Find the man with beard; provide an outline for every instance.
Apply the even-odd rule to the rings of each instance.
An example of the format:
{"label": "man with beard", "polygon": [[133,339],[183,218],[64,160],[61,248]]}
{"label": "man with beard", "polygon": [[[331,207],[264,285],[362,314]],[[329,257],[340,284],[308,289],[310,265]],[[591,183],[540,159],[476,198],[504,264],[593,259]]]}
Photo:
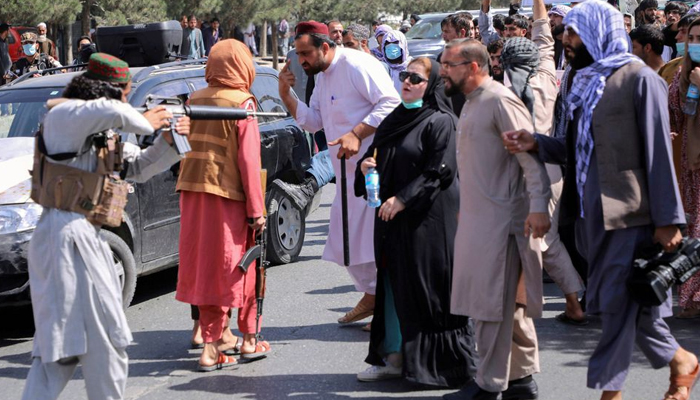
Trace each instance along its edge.
{"label": "man with beard", "polygon": [[665,64],[662,55],[664,47],[664,38],[662,33],[659,29],[652,25],[642,25],[634,29],[630,34],[632,45],[632,53],[636,56],[640,58],[651,68],[657,73]]}
{"label": "man with beard", "polygon": [[52,40],[47,37],[47,26],[44,22],[40,22],[37,26],[38,41],[40,45],[40,52],[48,55],[55,59],[58,59],[58,55],[55,44]]}
{"label": "man with beard", "polygon": [[639,12],[640,20],[636,22],[640,25],[647,24],[657,24],[657,18],[656,13],[658,9],[658,0],[643,0],[640,4],[637,10]]}
{"label": "man with beard", "polygon": [[504,48],[504,43],[502,39],[499,39],[488,44],[487,49],[490,57],[491,69],[493,79],[498,82],[503,83],[504,79],[504,72],[501,66],[501,61],[500,61],[503,48]]}
{"label": "man with beard", "polygon": [[635,342],[654,368],[671,367],[671,384],[664,399],[686,400],[698,373],[697,357],[679,346],[662,318],[671,315],[671,296],[661,307],[643,307],[634,301],[626,284],[631,273],[633,261],[638,250],[655,242],[672,252],[682,240],[678,225],[686,223],[670,155],[670,134],[666,86],[656,73],[630,53],[622,16],[614,7],[602,1],[589,1],[576,6],[565,18],[567,42],[566,49],[571,67],[577,71],[568,99],[566,137],[552,137],[520,131],[503,133],[504,144],[512,152],[524,151],[537,152],[544,162],[567,164],[561,213],[562,220],[576,220],[577,241],[589,266],[587,297],[587,312],[600,315],[602,323],[602,335],[589,363],[587,387],[603,390],[601,400],[622,399],[622,388],[629,369]]}
{"label": "man with beard", "polygon": [[365,26],[358,24],[351,24],[347,29],[343,31],[343,44],[345,48],[349,48],[362,51],[366,53],[370,54],[370,51],[368,43],[370,34],[369,29]]}
{"label": "man with beard", "polygon": [[[443,40],[447,43],[455,39],[462,38],[472,38],[472,26],[473,16],[467,12],[460,12],[445,17],[441,23],[442,35]],[[459,92],[451,97],[453,112],[454,110],[455,115],[459,116],[465,102],[465,97],[463,93]],[[442,51],[437,57],[436,61],[441,62]]]}
{"label": "man with beard", "polygon": [[537,386],[531,375],[539,372],[537,338],[532,318],[540,317],[542,312],[542,276],[541,239],[550,227],[548,204],[550,196],[549,180],[544,166],[535,156],[525,153],[509,155],[499,138],[502,132],[524,126],[533,127],[531,114],[514,92],[488,76],[489,58],[485,46],[473,39],[457,39],[448,44],[443,55],[441,73],[448,96],[463,91],[467,100],[458,123],[457,158],[460,180],[460,205],[455,250],[451,305],[452,314],[470,316],[475,320],[475,334],[479,358],[476,380],[479,392],[470,397],[466,397],[471,388],[444,397],[448,399],[472,398],[482,400],[519,399],[537,399]]}
{"label": "man with beard", "polygon": [[[369,146],[376,127],[401,102],[389,75],[379,61],[370,55],[359,51],[340,48],[328,36],[328,27],[315,21],[298,23],[295,44],[298,60],[308,75],[318,74],[309,107],[290,93],[296,79],[287,63],[280,73],[279,86],[280,97],[294,118],[305,129],[313,133],[323,129],[330,140],[329,149],[335,174],[340,175],[341,161],[347,165],[347,186],[353,188],[358,151],[364,154]],[[366,318],[373,314],[376,283],[376,269],[374,257],[374,212],[362,198],[348,197],[348,238],[351,251],[350,264],[347,269],[355,284],[356,289],[365,294],[355,308],[339,319],[338,323],[345,324]],[[341,185],[336,185],[336,196],[331,209],[330,230],[322,259],[344,265],[341,213]]]}
{"label": "man with beard", "polygon": [[565,55],[562,39],[565,27],[563,20],[566,15],[571,9],[570,7],[563,5],[554,5],[548,13],[551,31],[555,41],[554,47],[555,51],[554,60],[556,69],[561,71],[564,67],[565,61]]}
{"label": "man with beard", "polygon": [[329,32],[329,36],[337,45],[342,47],[343,43],[343,35],[342,33],[344,29],[341,22],[337,20],[332,20],[327,23]]}

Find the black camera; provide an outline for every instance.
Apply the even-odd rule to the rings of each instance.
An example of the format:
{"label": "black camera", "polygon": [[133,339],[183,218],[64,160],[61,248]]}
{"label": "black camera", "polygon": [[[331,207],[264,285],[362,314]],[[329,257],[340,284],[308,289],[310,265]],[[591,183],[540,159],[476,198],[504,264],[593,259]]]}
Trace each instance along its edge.
{"label": "black camera", "polygon": [[677,250],[671,253],[663,252],[660,245],[656,245],[641,251],[638,258],[634,262],[633,271],[628,283],[628,288],[634,300],[643,306],[658,306],[665,302],[668,296],[668,290],[676,283],[681,284],[685,282],[700,270],[700,239],[684,237]]}

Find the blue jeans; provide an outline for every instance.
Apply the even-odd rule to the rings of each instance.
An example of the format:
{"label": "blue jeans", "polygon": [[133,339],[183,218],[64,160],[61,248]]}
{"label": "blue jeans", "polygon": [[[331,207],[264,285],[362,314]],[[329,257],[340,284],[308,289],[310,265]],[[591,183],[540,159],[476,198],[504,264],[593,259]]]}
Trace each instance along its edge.
{"label": "blue jeans", "polygon": [[323,150],[312,157],[310,168],[306,171],[316,179],[319,189],[322,187],[335,177],[335,173],[333,167],[328,150]]}

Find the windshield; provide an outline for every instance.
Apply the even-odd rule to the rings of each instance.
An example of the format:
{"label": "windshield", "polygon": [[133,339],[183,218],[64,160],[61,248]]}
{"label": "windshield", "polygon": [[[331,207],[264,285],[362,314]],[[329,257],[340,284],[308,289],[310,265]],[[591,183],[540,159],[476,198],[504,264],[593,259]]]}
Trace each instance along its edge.
{"label": "windshield", "polygon": [[60,97],[64,88],[42,88],[40,89],[28,89],[0,91],[0,139],[11,137],[33,137],[47,111],[46,106],[46,101],[51,98]]}
{"label": "windshield", "polygon": [[407,39],[437,39],[441,38],[441,24],[442,18],[424,18],[417,22],[405,35]]}

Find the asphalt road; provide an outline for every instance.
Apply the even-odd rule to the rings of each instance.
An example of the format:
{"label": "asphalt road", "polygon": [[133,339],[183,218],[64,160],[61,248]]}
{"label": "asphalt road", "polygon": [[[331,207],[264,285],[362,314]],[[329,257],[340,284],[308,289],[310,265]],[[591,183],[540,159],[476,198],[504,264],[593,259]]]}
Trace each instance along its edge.
{"label": "asphalt road", "polygon": [[[359,383],[355,374],[363,369],[369,334],[360,330],[362,324],[340,328],[335,321],[359,300],[360,295],[355,293],[349,277],[341,267],[319,260],[327,236],[330,205],[334,191],[332,186],[325,190],[322,205],[307,221],[306,242],[299,262],[269,269],[263,333],[275,352],[267,359],[212,373],[195,373],[199,353],[189,349],[191,326],[188,306],[173,299],[177,273],[174,269],[139,279],[136,298],[126,313],[136,341],[129,347],[130,371],[126,398],[131,399],[167,400],[188,399],[336,399],[359,398],[369,399],[400,398],[434,399],[449,391],[428,389],[400,381],[373,383]],[[536,376],[542,400],[582,400],[598,398],[599,393],[585,388],[587,357],[594,348],[601,325],[595,320],[586,328],[569,327],[555,321],[554,316],[564,310],[564,303],[556,286],[548,283],[545,287],[546,301],[544,317],[536,323],[541,349],[541,374]],[[31,311],[27,308],[0,311],[0,399],[19,399],[29,370],[32,341]],[[628,378],[626,400],[659,400],[667,388],[668,370],[653,371],[646,363],[642,354],[637,351],[632,371]],[[699,321],[683,321],[670,319],[669,323],[682,345],[700,354]],[[79,371],[63,392],[61,399],[86,399],[82,376]]]}

